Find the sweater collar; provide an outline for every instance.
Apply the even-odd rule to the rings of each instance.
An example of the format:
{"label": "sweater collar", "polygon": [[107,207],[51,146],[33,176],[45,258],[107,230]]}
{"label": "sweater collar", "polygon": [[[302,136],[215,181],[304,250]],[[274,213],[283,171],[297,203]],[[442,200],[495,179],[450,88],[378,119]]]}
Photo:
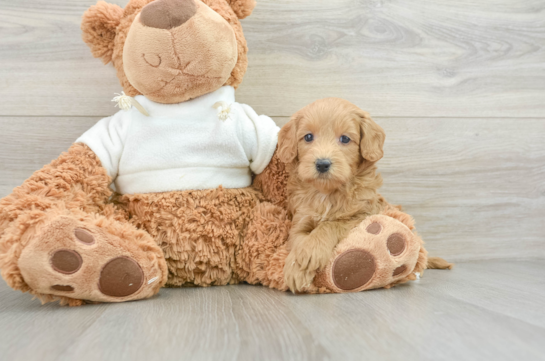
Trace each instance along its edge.
{"label": "sweater collar", "polygon": [[135,96],[135,99],[141,104],[151,117],[178,117],[191,114],[202,113],[204,109],[215,111],[213,107],[217,102],[225,102],[228,104],[235,102],[235,89],[231,86],[223,86],[217,90],[190,100],[184,102],[172,104],[163,104],[152,101],[142,95]]}

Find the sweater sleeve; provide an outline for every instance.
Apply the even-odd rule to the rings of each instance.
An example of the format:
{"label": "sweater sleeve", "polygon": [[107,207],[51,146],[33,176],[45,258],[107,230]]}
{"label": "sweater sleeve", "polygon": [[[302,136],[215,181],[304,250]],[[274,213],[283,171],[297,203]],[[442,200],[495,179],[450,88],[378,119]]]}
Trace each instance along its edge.
{"label": "sweater sleeve", "polygon": [[264,170],[271,160],[276,148],[278,140],[278,133],[280,129],[271,118],[263,115],[258,115],[249,105],[241,104],[243,111],[243,119],[241,119],[241,130],[243,134],[242,144],[250,162],[250,168],[254,174],[260,174]]}
{"label": "sweater sleeve", "polygon": [[107,171],[112,180],[116,179],[119,169],[119,164],[123,150],[125,140],[128,130],[129,121],[128,112],[120,111],[113,116],[102,119],[75,141],[86,144],[97,156],[100,160],[103,166]]}

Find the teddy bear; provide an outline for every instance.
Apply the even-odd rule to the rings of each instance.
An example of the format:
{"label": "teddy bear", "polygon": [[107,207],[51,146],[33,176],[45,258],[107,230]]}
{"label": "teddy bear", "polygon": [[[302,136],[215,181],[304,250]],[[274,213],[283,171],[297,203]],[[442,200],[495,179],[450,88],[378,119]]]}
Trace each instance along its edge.
{"label": "teddy bear", "polygon": [[[235,102],[235,90],[241,83],[247,67],[247,44],[239,21],[252,13],[255,0],[130,0],[125,8],[100,1],[84,13],[81,26],[83,38],[94,56],[115,67],[123,92],[118,98],[121,109],[114,115],[101,120],[78,139],[67,151],[35,173],[0,202],[0,266],[2,277],[13,289],[31,293],[43,302],[57,301],[75,307],[88,302],[124,302],[152,297],[163,287],[229,285],[243,282],[288,290],[283,272],[289,249],[287,242],[292,217],[287,207],[286,183],[289,176],[286,166],[277,156],[278,128],[269,117],[259,115],[249,106]],[[412,218],[395,207],[388,206],[361,223],[335,249],[327,266],[317,271],[314,280],[304,291],[312,293],[355,292],[370,288],[387,287],[414,279],[426,268],[427,254],[422,241],[415,232]],[[401,235],[403,254],[394,255],[386,248],[391,234]]]}

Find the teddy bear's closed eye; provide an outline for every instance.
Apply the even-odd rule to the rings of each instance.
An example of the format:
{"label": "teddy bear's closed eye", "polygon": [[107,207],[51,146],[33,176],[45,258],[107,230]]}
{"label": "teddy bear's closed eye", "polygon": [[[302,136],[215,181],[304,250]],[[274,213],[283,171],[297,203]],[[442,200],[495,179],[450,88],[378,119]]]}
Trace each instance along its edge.
{"label": "teddy bear's closed eye", "polygon": [[142,56],[145,62],[151,66],[156,68],[160,66],[162,60],[161,59],[160,55],[156,54],[142,54]]}

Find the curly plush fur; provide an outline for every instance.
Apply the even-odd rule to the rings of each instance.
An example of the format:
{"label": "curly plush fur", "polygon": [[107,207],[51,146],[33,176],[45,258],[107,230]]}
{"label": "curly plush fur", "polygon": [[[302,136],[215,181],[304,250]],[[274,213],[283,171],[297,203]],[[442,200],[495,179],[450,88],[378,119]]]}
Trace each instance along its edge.
{"label": "curly plush fur", "polygon": [[[24,248],[51,220],[61,216],[70,217],[104,229],[109,233],[118,236],[120,242],[130,242],[138,245],[145,252],[155,252],[156,259],[162,259],[164,255],[156,250],[155,243],[151,237],[129,223],[127,213],[110,203],[109,199],[112,193],[108,186],[111,180],[95,154],[84,144],[74,144],[67,153],[63,153],[59,158],[35,173],[7,197],[0,200],[0,268],[4,279],[12,288],[33,294],[44,302],[60,300],[61,304],[80,305],[82,301],[66,297],[40,293],[32,289],[24,280],[18,262]],[[159,266],[164,274],[166,280],[166,267]]]}
{"label": "curly plush fur", "polygon": [[289,178],[289,174],[286,168],[286,164],[280,160],[279,155],[274,155],[269,164],[263,172],[255,177],[253,185],[257,190],[264,192],[271,203],[282,208],[287,208],[287,185]]}
{"label": "curly plush fur", "polygon": [[[290,223],[285,210],[268,203],[261,203],[265,198],[263,193],[252,188],[173,192],[156,194],[116,195],[111,200],[110,179],[96,156],[85,144],[74,144],[67,152],[41,170],[36,172],[10,195],[0,201],[0,267],[3,277],[12,288],[34,294],[44,302],[61,300],[62,304],[80,305],[83,301],[36,292],[26,284],[17,265],[22,251],[28,243],[50,219],[63,215],[86,221],[105,229],[109,233],[140,244],[149,251],[156,252],[150,245],[158,245],[162,251],[155,256],[165,259],[168,266],[168,277],[164,282],[168,286],[197,285],[202,286],[231,284],[246,281],[253,283],[262,283],[278,288],[284,288],[280,266],[271,263],[271,256],[280,245],[285,243]],[[284,178],[276,178],[270,170],[259,178],[271,189],[280,188]],[[279,165],[277,159],[272,164]],[[276,263],[284,262],[277,258]]]}
{"label": "curly plush fur", "polygon": [[163,251],[169,270],[167,285],[172,286],[190,285],[205,286],[237,283],[239,277],[235,274],[235,252],[241,245],[241,234],[246,228],[253,209],[263,196],[252,188],[238,189],[227,189],[219,187],[218,189],[131,195],[124,195],[119,198],[120,203],[129,213],[131,223],[137,228],[146,230],[156,241]]}

